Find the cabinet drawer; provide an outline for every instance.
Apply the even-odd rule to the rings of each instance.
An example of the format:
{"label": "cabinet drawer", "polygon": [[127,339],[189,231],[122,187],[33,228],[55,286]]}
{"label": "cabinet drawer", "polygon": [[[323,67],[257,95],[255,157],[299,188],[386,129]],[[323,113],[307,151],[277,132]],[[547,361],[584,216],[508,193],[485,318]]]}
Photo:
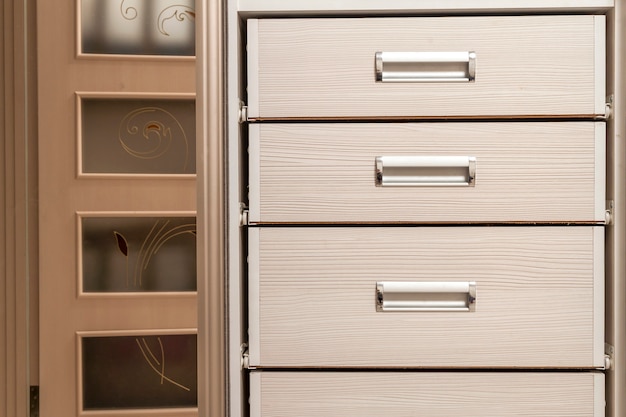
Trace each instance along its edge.
{"label": "cabinet drawer", "polygon": [[501,117],[514,115],[518,117],[543,117],[547,116],[586,117],[605,113],[605,16],[576,16],[525,16],[303,19],[252,19],[248,21],[248,118],[255,120],[291,119],[469,117],[474,116]]}
{"label": "cabinet drawer", "polygon": [[250,378],[251,388],[251,417],[322,417],[409,417],[418,416],[441,417],[459,416],[474,417],[526,417],[530,416],[553,417],[603,417],[605,408],[604,374],[598,373],[531,373],[389,372],[329,372],[252,372]]}
{"label": "cabinet drawer", "polygon": [[250,124],[250,161],[249,202],[251,223],[400,223],[531,222],[603,223],[605,219],[605,122],[475,123],[444,123]]}
{"label": "cabinet drawer", "polygon": [[249,319],[250,365],[258,367],[419,367],[596,368],[604,365],[603,308],[603,248],[603,227],[560,227],[495,226],[491,227],[259,227],[249,229]]}

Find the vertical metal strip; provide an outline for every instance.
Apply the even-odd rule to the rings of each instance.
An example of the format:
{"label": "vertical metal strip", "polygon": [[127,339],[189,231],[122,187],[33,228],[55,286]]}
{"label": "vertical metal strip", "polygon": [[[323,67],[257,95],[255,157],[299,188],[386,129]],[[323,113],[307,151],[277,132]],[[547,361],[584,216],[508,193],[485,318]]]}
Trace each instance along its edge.
{"label": "vertical metal strip", "polygon": [[248,333],[249,340],[248,344],[249,352],[249,362],[251,366],[256,366],[261,364],[261,360],[260,349],[261,349],[260,336],[261,317],[260,312],[260,248],[261,230],[258,228],[250,227],[248,230],[248,301],[249,314]]}
{"label": "vertical metal strip", "polygon": [[618,0],[609,14],[607,37],[609,41],[608,48],[609,76],[607,83],[610,92],[614,93],[613,116],[609,123],[607,146],[607,195],[614,203],[614,213],[612,225],[607,226],[607,245],[606,268],[607,277],[606,306],[606,341],[614,347],[613,368],[607,372],[607,400],[606,417],[620,417],[626,415],[626,367],[626,226],[626,220],[624,216],[626,208],[626,148],[624,139],[626,135],[626,78],[622,72],[626,66],[626,4]]}
{"label": "vertical metal strip", "polygon": [[248,190],[249,208],[249,219],[250,223],[256,223],[261,221],[261,198],[260,194],[261,182],[261,143],[260,145],[261,137],[261,126],[257,124],[250,124],[248,128],[249,130],[249,141],[248,145],[249,159],[249,186]]}
{"label": "vertical metal strip", "polygon": [[228,310],[228,337],[227,416],[232,417],[241,417],[247,414],[247,400],[245,390],[247,382],[244,377],[241,364],[241,349],[247,334],[243,296],[243,290],[245,277],[243,233],[240,226],[240,203],[244,202],[245,184],[244,172],[242,159],[245,159],[246,143],[242,140],[244,125],[239,123],[240,101],[245,98],[246,82],[242,76],[245,57],[245,21],[238,16],[238,0],[227,0],[226,49],[227,47],[226,63],[228,80],[227,99],[227,152],[228,170],[227,174],[228,192],[227,205],[228,209],[227,238],[228,250],[227,265]]}
{"label": "vertical metal strip", "polygon": [[594,176],[595,174],[595,187],[594,191],[595,197],[595,208],[594,219],[601,221],[605,219],[607,200],[606,188],[607,184],[606,178],[607,174],[607,148],[606,144],[607,136],[607,124],[603,122],[595,122],[595,160],[594,158],[595,169]]}
{"label": "vertical metal strip", "polygon": [[261,417],[262,395],[262,386],[261,388],[263,372],[250,372],[250,398],[249,402],[250,406],[250,412],[249,417]]}
{"label": "vertical metal strip", "polygon": [[602,372],[598,372],[593,374],[594,397],[594,410],[593,417],[606,417],[605,411],[606,387],[606,381],[605,376]]}
{"label": "vertical metal strip", "polygon": [[603,226],[592,227],[593,245],[593,278],[593,320],[593,362],[595,367],[600,368],[604,365],[605,325],[605,274],[605,231]]}
{"label": "vertical metal strip", "polygon": [[259,35],[258,27],[259,23],[258,19],[249,19],[247,22],[247,42],[246,46],[247,68],[247,91],[248,95],[247,99],[248,113],[248,118],[256,118],[261,116],[260,112],[259,93],[259,55],[258,51],[259,45],[258,39]]}
{"label": "vertical metal strip", "polygon": [[606,54],[607,50],[606,45],[606,16],[594,16],[595,40],[594,44],[595,46],[595,72],[594,76],[595,82],[595,114],[604,115],[606,110]]}
{"label": "vertical metal strip", "polygon": [[225,216],[224,134],[223,29],[223,2],[218,0],[197,1],[198,11],[196,29],[197,56],[196,60],[197,76],[197,137],[198,141],[197,162],[198,206],[198,326],[198,407],[200,416],[226,416],[225,291]]}

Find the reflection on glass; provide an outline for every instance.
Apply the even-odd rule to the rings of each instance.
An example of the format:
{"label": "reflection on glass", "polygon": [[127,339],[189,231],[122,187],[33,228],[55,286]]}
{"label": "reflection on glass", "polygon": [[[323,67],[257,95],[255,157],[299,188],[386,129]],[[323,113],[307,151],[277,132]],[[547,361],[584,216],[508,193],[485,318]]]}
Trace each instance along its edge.
{"label": "reflection on glass", "polygon": [[81,0],[81,35],[82,53],[89,54],[171,55],[178,56],[193,56],[195,52],[195,19],[194,0]]}
{"label": "reflection on glass", "polygon": [[82,217],[82,275],[83,291],[87,293],[128,292],[161,292],[196,291],[196,223],[194,217]]}
{"label": "reflection on glass", "polygon": [[197,385],[196,334],[191,334],[173,335],[113,336],[83,337],[81,342],[82,356],[82,372],[83,406],[85,410],[184,407],[197,407]]}
{"label": "reflection on glass", "polygon": [[195,138],[195,100],[81,98],[82,125],[81,140],[83,173],[144,174],[195,174],[196,149]]}

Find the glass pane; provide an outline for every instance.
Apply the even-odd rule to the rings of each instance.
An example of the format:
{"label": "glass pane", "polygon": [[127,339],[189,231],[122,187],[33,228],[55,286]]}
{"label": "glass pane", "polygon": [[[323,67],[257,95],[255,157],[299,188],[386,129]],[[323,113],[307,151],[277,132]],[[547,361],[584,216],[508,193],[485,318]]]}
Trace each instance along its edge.
{"label": "glass pane", "polygon": [[195,100],[135,99],[122,99],[82,98],[82,131],[81,137],[83,173],[146,174],[195,174],[196,167],[195,120]]}
{"label": "glass pane", "polygon": [[178,56],[193,56],[195,52],[195,19],[194,0],[81,0],[81,35],[82,53],[91,54],[169,55]]}
{"label": "glass pane", "polygon": [[197,407],[197,363],[196,334],[191,334],[178,335],[111,336],[99,337],[82,337],[82,370],[83,408],[87,410],[179,407]]}
{"label": "glass pane", "polygon": [[196,223],[194,217],[82,217],[82,276],[84,292],[149,292],[196,291]]}

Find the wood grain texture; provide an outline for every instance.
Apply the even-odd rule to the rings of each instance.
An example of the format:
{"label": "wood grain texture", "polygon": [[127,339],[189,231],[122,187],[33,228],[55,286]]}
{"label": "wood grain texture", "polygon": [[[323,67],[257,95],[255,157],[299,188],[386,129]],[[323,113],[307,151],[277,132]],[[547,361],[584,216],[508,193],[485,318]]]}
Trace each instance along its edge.
{"label": "wood grain texture", "polygon": [[[587,122],[478,123],[257,124],[250,126],[250,220],[254,223],[342,222],[346,223],[375,222],[604,222],[605,188],[604,168],[605,150],[605,123]],[[377,156],[400,156],[473,156],[477,158],[475,187],[375,187],[375,160]]]}
{"label": "wood grain texture", "polygon": [[[594,227],[333,227],[295,228],[254,228],[250,229],[250,365],[262,367],[435,367],[589,368],[603,365],[603,353],[594,342],[594,337],[603,340],[603,329],[594,329],[594,318],[603,312],[602,300],[594,301],[594,285],[605,278],[593,270],[602,259],[603,228]],[[476,312],[376,312],[376,281],[476,281],[477,291]]]}
{"label": "wood grain texture", "polygon": [[603,417],[604,413],[594,412],[594,404],[604,403],[604,395],[594,394],[594,388],[604,384],[604,375],[600,373],[493,373],[369,372],[365,373],[253,372],[251,377],[251,402],[251,417],[316,417],[320,416],[335,417],[411,417],[416,416],[447,417],[456,415],[470,417]]}
{"label": "wood grain texture", "polygon": [[[259,102],[248,102],[250,118],[280,118],[403,117],[592,115],[596,113],[596,97],[605,98],[604,86],[596,86],[596,48],[604,49],[604,43],[596,46],[595,21],[603,21],[603,16],[576,16],[503,16],[335,19],[260,19],[257,26],[258,48],[247,70],[258,79],[258,91],[252,94]],[[375,83],[374,56],[377,51],[404,52],[430,52],[475,51],[477,55],[475,83]]]}

